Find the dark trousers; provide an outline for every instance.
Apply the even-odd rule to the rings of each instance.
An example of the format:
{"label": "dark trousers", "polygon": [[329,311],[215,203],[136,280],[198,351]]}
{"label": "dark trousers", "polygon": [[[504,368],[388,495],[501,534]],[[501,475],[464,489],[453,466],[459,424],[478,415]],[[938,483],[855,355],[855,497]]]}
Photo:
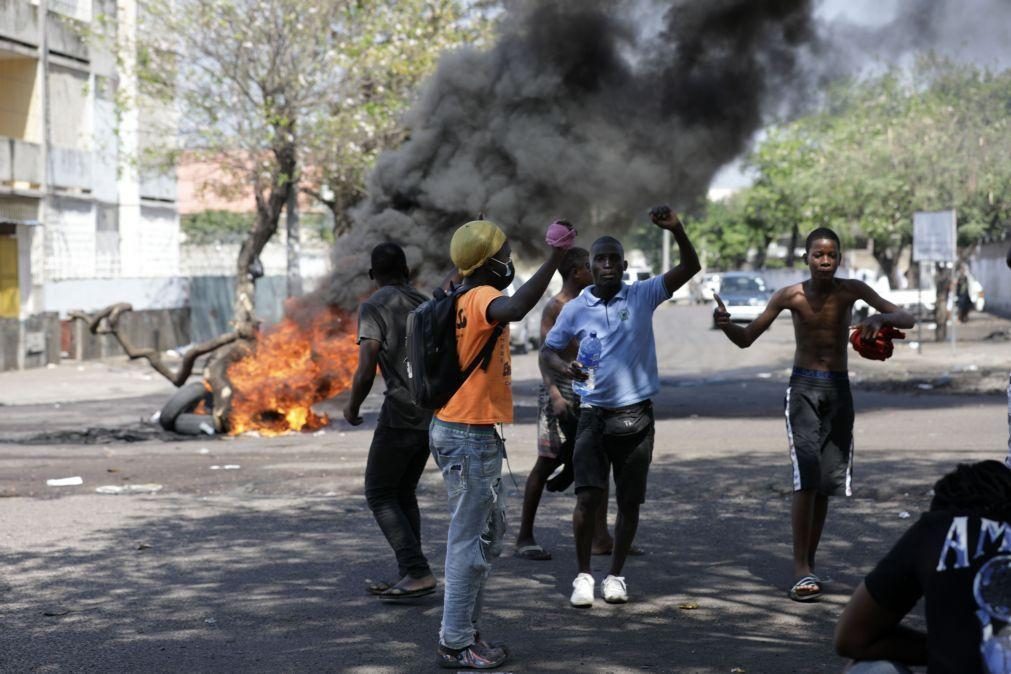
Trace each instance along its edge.
{"label": "dark trousers", "polygon": [[396,556],[400,577],[409,575],[413,578],[422,578],[432,573],[421,548],[420,514],[415,492],[429,456],[429,434],[427,430],[419,430],[392,428],[380,425],[376,428],[370,448],[365,476],[365,494],[370,509]]}

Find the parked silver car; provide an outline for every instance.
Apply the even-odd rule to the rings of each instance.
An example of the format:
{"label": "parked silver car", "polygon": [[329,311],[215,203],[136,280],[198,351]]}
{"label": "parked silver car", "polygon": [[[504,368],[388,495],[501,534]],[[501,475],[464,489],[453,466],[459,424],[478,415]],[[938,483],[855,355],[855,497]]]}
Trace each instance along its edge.
{"label": "parked silver car", "polygon": [[759,274],[752,272],[725,272],[720,275],[719,295],[731,317],[732,321],[750,322],[759,316],[765,308],[773,293],[764,280]]}

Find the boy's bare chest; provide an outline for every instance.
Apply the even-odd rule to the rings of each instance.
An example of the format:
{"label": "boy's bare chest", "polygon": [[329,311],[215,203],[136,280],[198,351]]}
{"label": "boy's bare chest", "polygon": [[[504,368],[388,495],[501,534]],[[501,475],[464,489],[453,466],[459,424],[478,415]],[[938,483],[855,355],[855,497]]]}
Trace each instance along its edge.
{"label": "boy's bare chest", "polygon": [[823,297],[811,297],[799,294],[793,298],[790,307],[795,321],[799,324],[813,329],[835,327],[842,325],[848,326],[851,318],[853,299],[841,293],[837,293]]}

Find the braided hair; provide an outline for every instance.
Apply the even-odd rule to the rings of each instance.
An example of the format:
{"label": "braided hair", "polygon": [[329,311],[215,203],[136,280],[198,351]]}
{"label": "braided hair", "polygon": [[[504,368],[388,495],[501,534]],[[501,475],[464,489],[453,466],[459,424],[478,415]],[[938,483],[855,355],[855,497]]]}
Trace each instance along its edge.
{"label": "braided hair", "polygon": [[934,495],[930,507],[931,511],[946,510],[986,517],[1006,522],[1011,521],[1011,469],[1003,463],[993,460],[986,460],[973,464],[960,464],[957,468],[940,479],[934,486]]}

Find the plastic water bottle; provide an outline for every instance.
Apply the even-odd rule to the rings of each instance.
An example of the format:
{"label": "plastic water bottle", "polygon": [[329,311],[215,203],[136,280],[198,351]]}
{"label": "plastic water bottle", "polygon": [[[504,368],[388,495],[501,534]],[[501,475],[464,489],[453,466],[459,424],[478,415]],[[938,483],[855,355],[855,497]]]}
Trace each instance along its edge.
{"label": "plastic water bottle", "polygon": [[577,359],[589,377],[584,381],[574,380],[572,386],[574,392],[579,396],[583,396],[593,391],[595,387],[595,376],[600,360],[602,349],[602,343],[597,337],[595,332],[590,332],[589,336],[580,342]]}

